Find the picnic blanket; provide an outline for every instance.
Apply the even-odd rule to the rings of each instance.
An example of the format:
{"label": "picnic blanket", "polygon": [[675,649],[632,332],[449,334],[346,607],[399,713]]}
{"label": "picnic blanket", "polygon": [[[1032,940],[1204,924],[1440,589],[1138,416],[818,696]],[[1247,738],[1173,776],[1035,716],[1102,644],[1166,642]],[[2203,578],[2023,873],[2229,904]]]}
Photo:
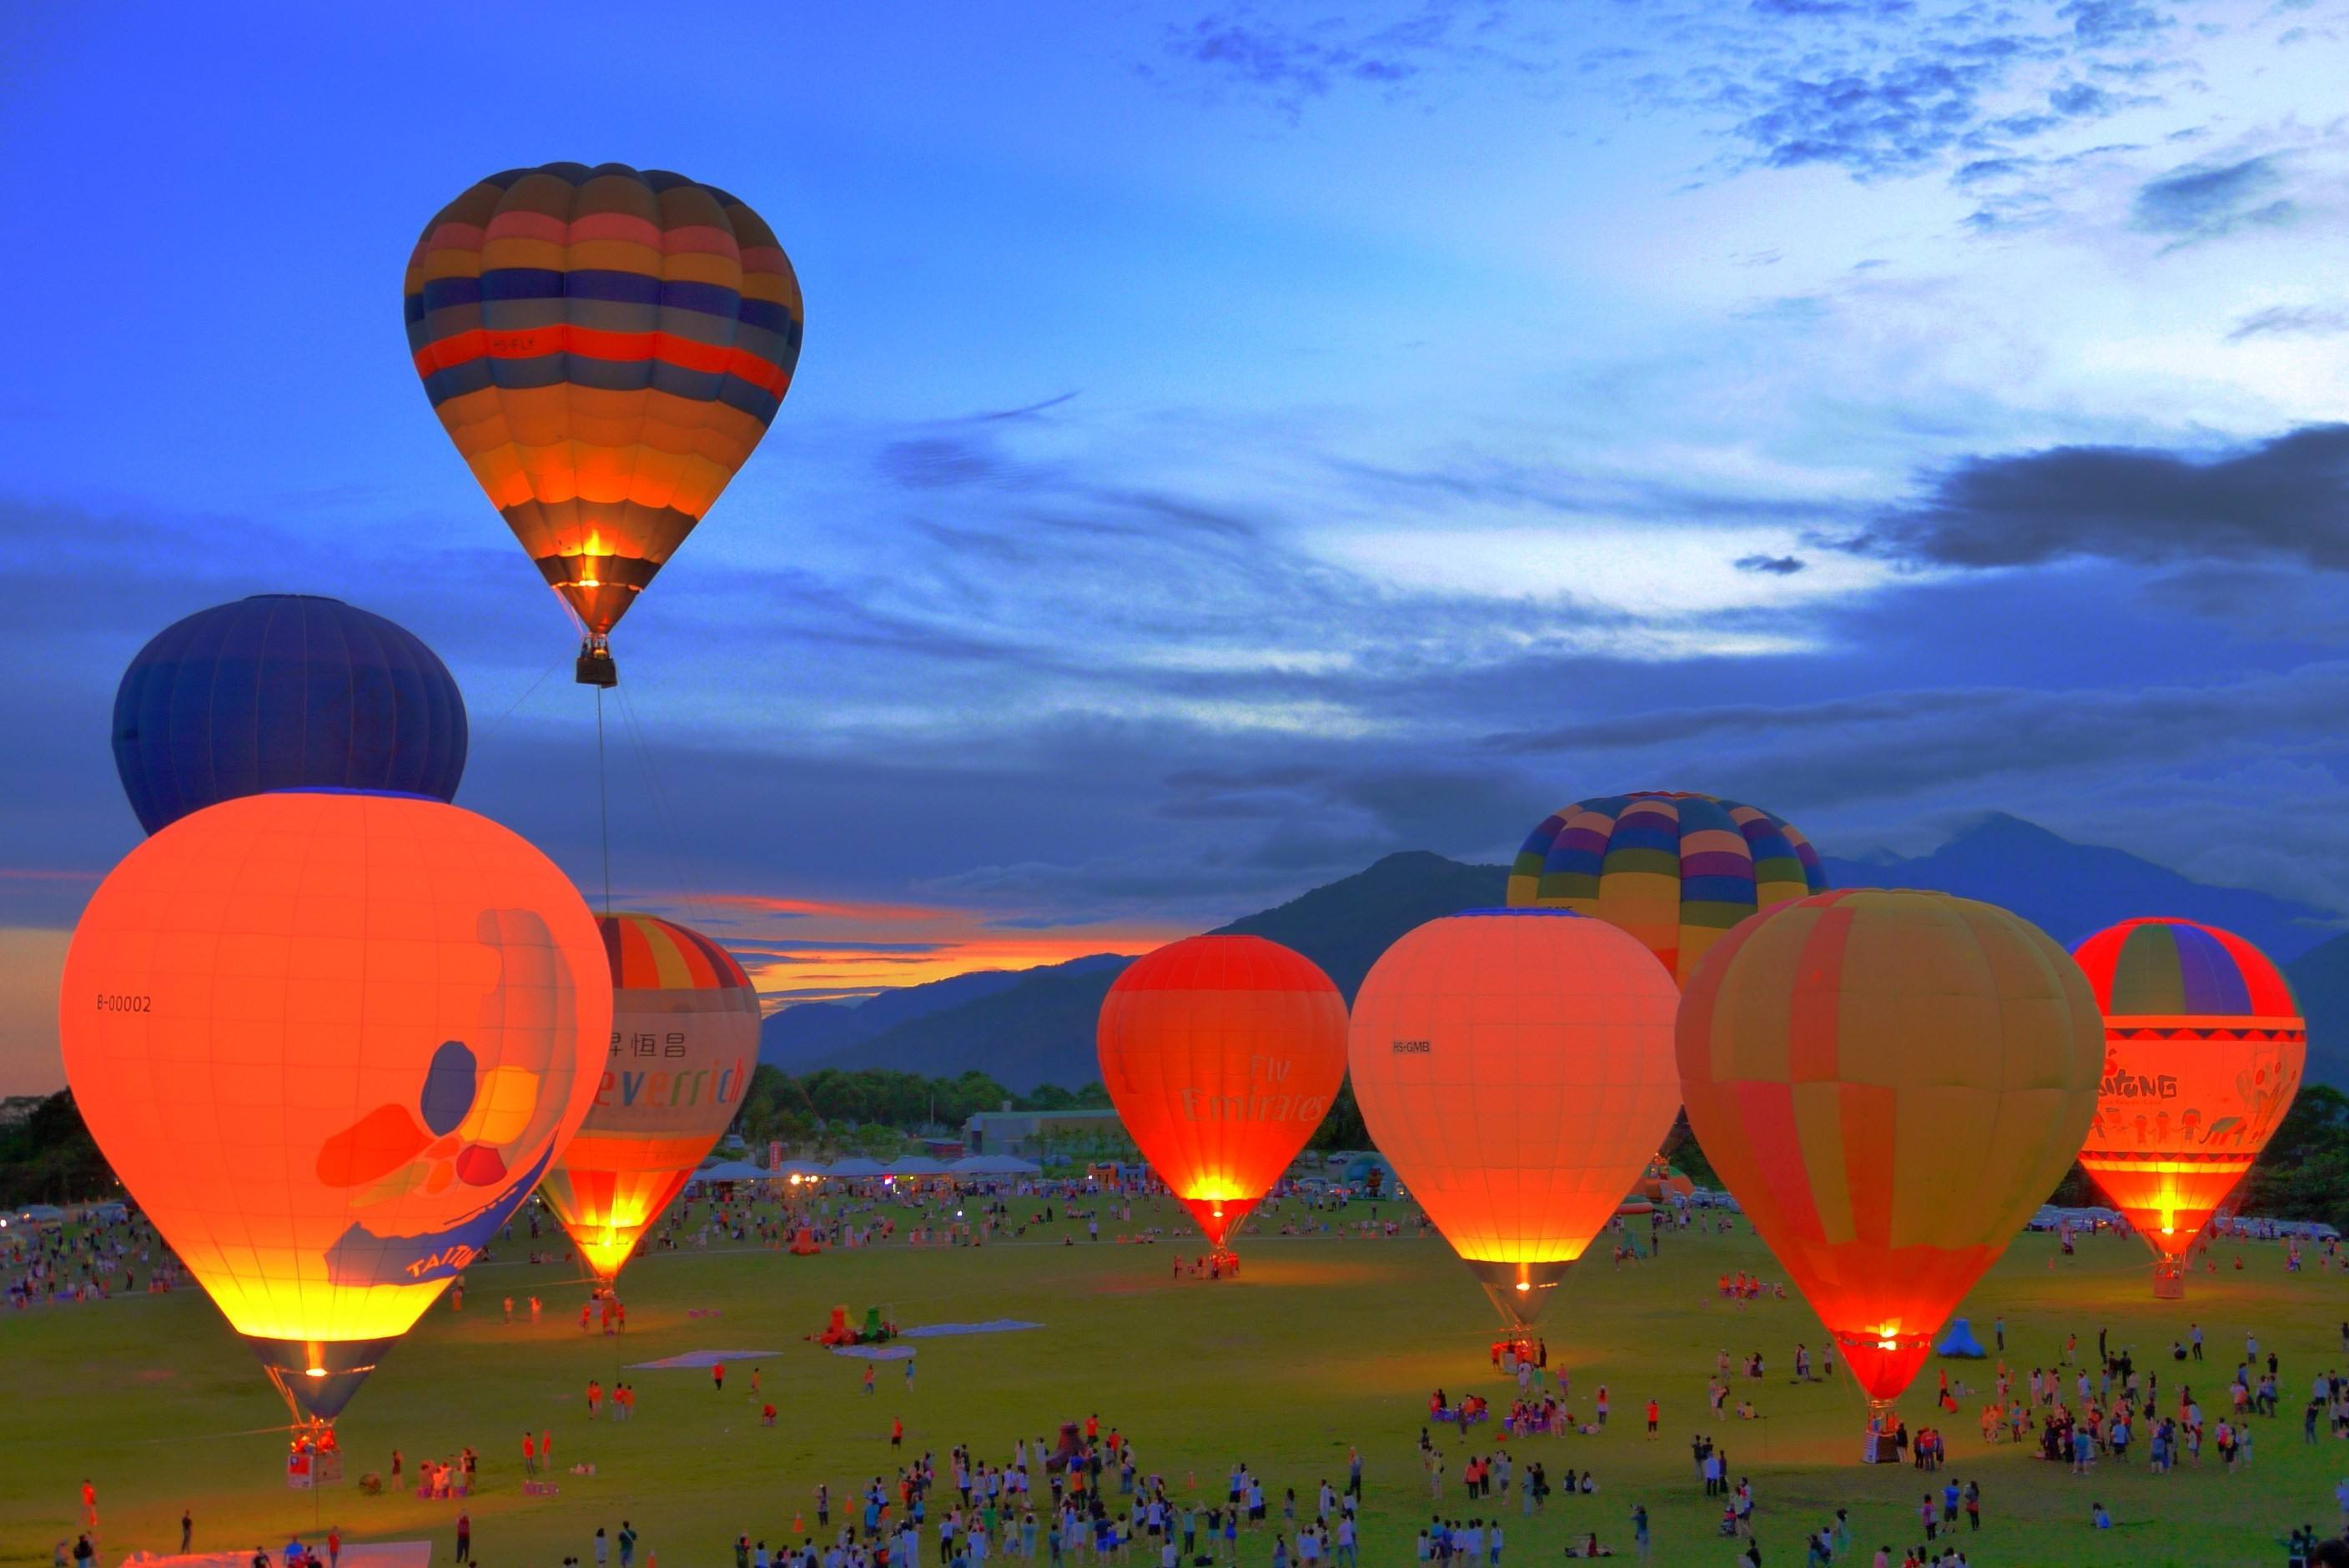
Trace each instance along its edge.
{"label": "picnic blanket", "polygon": [[784,1352],[767,1349],[724,1349],[687,1353],[647,1362],[629,1365],[628,1369],[706,1369],[722,1362],[749,1362],[769,1357],[781,1357]]}
{"label": "picnic blanket", "polygon": [[900,1330],[900,1337],[910,1338],[934,1337],[1011,1332],[1044,1328],[1043,1324],[1024,1320],[999,1319],[975,1323],[949,1323],[921,1326]]}

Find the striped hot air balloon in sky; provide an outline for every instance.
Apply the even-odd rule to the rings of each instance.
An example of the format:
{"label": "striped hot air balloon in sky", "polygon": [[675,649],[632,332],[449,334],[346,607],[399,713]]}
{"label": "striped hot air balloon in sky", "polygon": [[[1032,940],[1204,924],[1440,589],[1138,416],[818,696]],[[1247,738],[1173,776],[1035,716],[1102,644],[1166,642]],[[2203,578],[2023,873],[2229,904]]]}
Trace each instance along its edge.
{"label": "striped hot air balloon in sky", "polygon": [[1762,909],[1826,889],[1819,855],[1806,837],[1785,820],[1755,807],[1698,793],[1640,792],[1576,802],[1551,813],[1529,835],[1513,862],[1506,889],[1510,907],[1557,907],[1605,919],[1638,938],[1682,984],[1713,944],[1738,922]]}
{"label": "striped hot air balloon in sky", "polygon": [[556,163],[498,173],[467,189],[428,222],[408,264],[403,297],[410,352],[436,413],[494,506],[597,646],[708,511],[764,434],[789,389],[800,350],[804,310],[791,263],[768,224],[739,198],[677,173]]}
{"label": "striped hot air balloon in sky", "polygon": [[2105,1016],[2105,1061],[2096,1115],[2079,1156],[2082,1166],[2137,1227],[2158,1254],[2157,1295],[2183,1295],[2183,1260],[2217,1209],[2252,1165],[2298,1092],[2306,1052],[2306,1028],[2291,986],[2277,967],[2251,944],[2227,931],[2173,918],[2124,921],[2088,938],[2075,953]]}
{"label": "striped hot air balloon in sky", "polygon": [[648,914],[620,913],[599,921],[615,990],[611,1044],[593,1108],[539,1190],[600,1278],[612,1280],[731,1122],[756,1064],[761,1015],[755,989],[737,961],[712,940],[688,927]]}

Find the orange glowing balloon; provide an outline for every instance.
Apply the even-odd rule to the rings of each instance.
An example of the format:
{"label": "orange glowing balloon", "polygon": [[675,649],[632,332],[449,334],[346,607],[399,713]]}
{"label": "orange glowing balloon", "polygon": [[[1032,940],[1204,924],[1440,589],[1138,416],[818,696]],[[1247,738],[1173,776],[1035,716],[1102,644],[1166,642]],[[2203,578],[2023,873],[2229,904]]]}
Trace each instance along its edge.
{"label": "orange glowing balloon", "polygon": [[89,1128],[123,1184],[302,1415],[331,1418],[384,1353],[476,1255],[535,1185],[593,1100],[610,1028],[610,984],[592,915],[559,869],[512,831],[461,809],[420,797],[322,789],[234,798],[180,819],[135,849],[98,886],[76,930],[64,969],[59,1032],[69,1081]]}
{"label": "orange glowing balloon", "polygon": [[599,923],[615,990],[611,1043],[592,1109],[539,1190],[599,1277],[609,1283],[631,1255],[645,1232],[676,1198],[734,1118],[757,1060],[761,1016],[756,992],[739,964],[712,940],[685,926],[647,914],[606,915]]}
{"label": "orange glowing balloon", "polygon": [[1816,894],[1747,918],[1714,946],[1687,981],[1676,1029],[1679,1067],[1692,1135],[1758,1233],[1842,1348],[1857,1380],[1880,1406],[1905,1390],[1930,1347],[1932,1336],[2063,1177],[2094,1110],[2103,1028],[2085,979],[2062,949],[2032,923],[1992,905],[1931,892],[1858,890]]}
{"label": "orange glowing balloon", "polygon": [[1317,965],[1278,944],[1247,935],[1205,935],[1182,940],[1141,957],[1121,973],[1105,998],[1098,1021],[1097,1045],[1102,1081],[1130,1137],[1217,1248],[1301,1151],[1343,1082],[1346,1064],[1346,1009],[1340,992]]}
{"label": "orange glowing balloon", "polygon": [[1609,923],[1557,909],[1477,910],[1430,922],[1403,935],[1376,962],[1356,996],[1348,1056],[1357,1102],[1371,1138],[1509,1322],[1525,1326],[1629,1194],[1671,1125],[1680,1103],[1671,1045],[1677,993],[1672,975],[1640,941]]}
{"label": "orange glowing balloon", "polygon": [[2095,1113],[2079,1162],[2156,1251],[2156,1295],[2182,1295],[2185,1259],[2209,1219],[2251,1167],[2297,1094],[2306,1055],[2306,1032],[2299,1006],[2285,977],[2256,947],[2227,931],[2172,918],[2127,921],[2091,936],[2075,953],[2106,1019],[2103,1079]]}

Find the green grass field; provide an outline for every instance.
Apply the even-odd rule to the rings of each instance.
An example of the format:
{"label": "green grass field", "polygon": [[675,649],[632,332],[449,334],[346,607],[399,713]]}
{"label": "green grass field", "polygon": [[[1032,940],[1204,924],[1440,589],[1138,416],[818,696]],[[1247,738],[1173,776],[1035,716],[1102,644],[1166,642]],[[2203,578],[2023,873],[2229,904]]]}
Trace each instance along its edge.
{"label": "green grass field", "polygon": [[[1202,1499],[1241,1458],[1263,1475],[1277,1523],[1280,1488],[1342,1484],[1349,1442],[1367,1459],[1363,1562],[1404,1564],[1431,1505],[1416,1451],[1428,1390],[1481,1391],[1505,1409],[1509,1388],[1485,1360],[1495,1320],[1475,1284],[1440,1241],[1244,1237],[1244,1277],[1215,1284],[1167,1278],[1178,1244],[1061,1243],[1032,1230],[1024,1241],[949,1251],[886,1246],[802,1258],[756,1249],[657,1253],[630,1266],[626,1339],[579,1333],[574,1270],[495,1264],[471,1273],[462,1311],[436,1307],[362,1390],[339,1425],[353,1479],[401,1448],[410,1460],[479,1449],[482,1487],[470,1503],[477,1563],[550,1568],[627,1516],[665,1568],[724,1568],[739,1532],[780,1544],[822,1480],[839,1497],[893,1467],[886,1433],[902,1414],[912,1451],[969,1443],[983,1460],[1097,1410],[1179,1494],[1195,1473]],[[1603,1436],[1519,1439],[1517,1457],[1597,1471],[1602,1490],[1526,1522],[1507,1502],[1508,1561],[1552,1560],[1587,1528],[1628,1556],[1632,1503],[1647,1504],[1661,1563],[1729,1563],[1689,1455],[1692,1430],[1711,1429],[1758,1494],[1758,1533],[1771,1567],[1803,1562],[1802,1535],[1842,1504],[1852,1512],[1855,1559],[1917,1539],[1918,1472],[1852,1462],[1866,1414],[1852,1385],[1787,1383],[1794,1344],[1822,1336],[1798,1299],[1733,1307],[1712,1288],[1722,1269],[1777,1270],[1740,1222],[1735,1236],[1672,1235],[1656,1263],[1585,1265],[1542,1323],[1554,1363],[1572,1367],[1577,1410],[1606,1382],[1616,1418]],[[2066,1260],[2048,1237],[2023,1237],[1966,1305],[1982,1338],[2002,1312],[2017,1378],[2076,1331],[2087,1353],[2100,1326],[2160,1369],[2167,1405],[2178,1373],[2166,1350],[2198,1318],[2211,1356],[2195,1384],[2214,1423],[2246,1329],[2282,1355],[2284,1416],[2257,1422],[2253,1466],[2230,1475],[2212,1457],[2167,1477],[2106,1466],[2086,1479],[1978,1438],[1975,1398],[1950,1426],[1951,1473],[1982,1483],[1985,1528],[1965,1543],[1975,1564],[2276,1564],[2292,1524],[2330,1525],[2349,1443],[2302,1444],[2298,1411],[2312,1375],[2334,1364],[2349,1277],[2285,1273],[2276,1245],[2244,1246],[2245,1271],[2198,1276],[2186,1303],[2154,1303],[2137,1243],[2094,1239]],[[340,1522],[348,1540],[432,1538],[445,1565],[457,1504],[283,1487],[279,1406],[255,1363],[198,1291],[11,1314],[0,1320],[0,1561],[41,1562],[76,1523],[82,1477],[100,1489],[103,1560],[175,1548],[181,1506],[192,1507],[199,1551],[282,1544],[289,1531]],[[1045,1331],[920,1341],[917,1387],[882,1362],[875,1397],[860,1393],[862,1364],[805,1343],[832,1305],[881,1304],[903,1325],[1020,1316]],[[624,1363],[713,1348],[768,1348],[762,1380],[782,1419],[762,1430],[739,1360],[721,1396],[705,1371],[622,1371]],[[1706,1422],[1704,1388],[1720,1348],[1764,1351],[1773,1376],[1732,1392],[1758,1400],[1762,1420]],[[518,1443],[524,1428],[554,1431],[561,1495],[523,1497]],[[634,1381],[641,1398],[632,1425],[585,1419],[583,1387],[590,1377]],[[1467,1513],[1457,1481],[1466,1453],[1490,1449],[1496,1425],[1461,1440],[1445,1427],[1447,1514]],[[540,1324],[501,1322],[502,1296],[546,1301]],[[1663,1439],[1646,1442],[1637,1414],[1651,1395],[1662,1401]],[[2105,1501],[2121,1528],[2090,1531],[2090,1499]],[[1270,1531],[1243,1543],[1244,1562],[1268,1561]],[[1995,1363],[1952,1363],[1979,1389]]]}

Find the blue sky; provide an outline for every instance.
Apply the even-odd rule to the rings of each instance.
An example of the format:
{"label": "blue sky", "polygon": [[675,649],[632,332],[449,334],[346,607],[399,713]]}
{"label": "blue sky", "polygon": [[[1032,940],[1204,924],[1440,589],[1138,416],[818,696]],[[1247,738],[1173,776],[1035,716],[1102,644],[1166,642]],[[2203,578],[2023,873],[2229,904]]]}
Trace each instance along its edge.
{"label": "blue sky", "polygon": [[1835,851],[1930,843],[1955,818],[1994,806],[2218,880],[2344,907],[2340,717],[2349,700],[2349,5],[1992,5],[1757,0],[1738,4],[909,6],[694,5],[651,27],[640,7],[234,7],[50,6],[0,64],[0,139],[18,187],[0,222],[23,374],[0,394],[0,500],[17,624],[0,724],[27,740],[0,778],[0,1088],[53,1079],[48,1001],[64,929],[138,830],[111,778],[107,705],[123,663],[178,614],[252,591],[327,592],[399,619],[442,651],[469,694],[475,752],[461,800],[529,833],[585,883],[596,882],[592,698],[567,680],[567,623],[445,441],[404,358],[398,277],[424,218],[481,174],[555,158],[676,168],[750,200],[790,249],[808,299],[800,375],[766,442],[621,630],[614,878],[625,898],[710,923],[784,996],[1139,944],[1259,907],[1403,847],[1497,859],[1560,800],[1634,787],[1699,788],[1771,806]]}

